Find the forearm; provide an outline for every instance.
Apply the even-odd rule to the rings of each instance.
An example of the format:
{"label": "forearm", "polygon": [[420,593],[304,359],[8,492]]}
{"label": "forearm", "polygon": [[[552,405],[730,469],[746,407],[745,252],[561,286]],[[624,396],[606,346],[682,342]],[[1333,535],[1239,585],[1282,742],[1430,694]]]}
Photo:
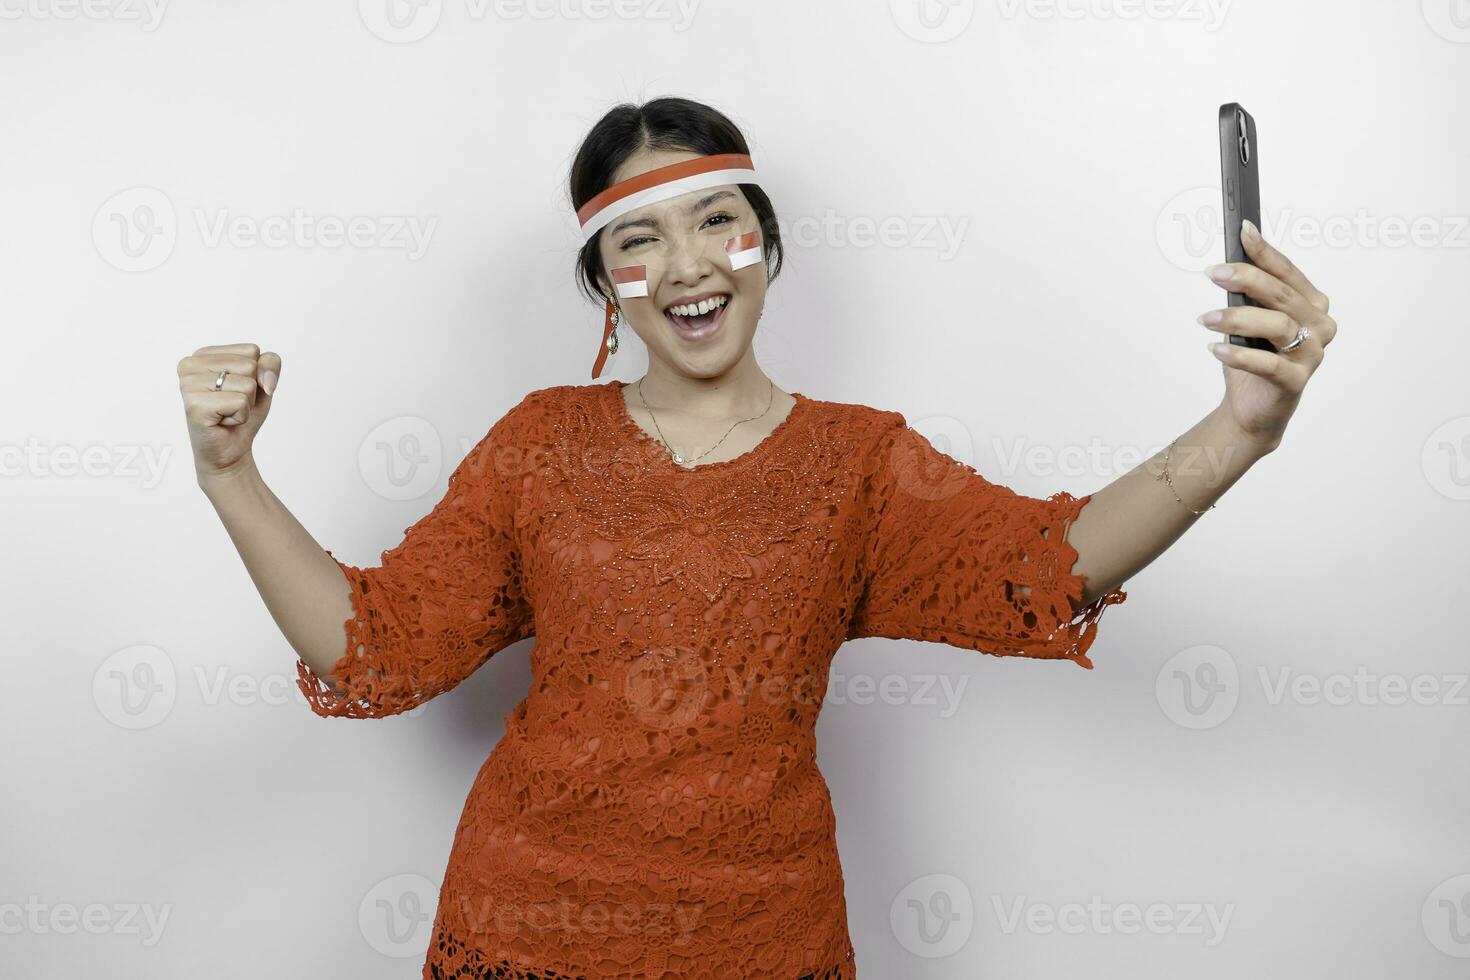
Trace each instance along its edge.
{"label": "forearm", "polygon": [[248,454],[232,472],[199,479],[199,484],[214,507],[268,610],[291,646],[311,670],[325,679],[345,648],[344,622],[352,613],[349,584],[341,569],[269,489]]}
{"label": "forearm", "polygon": [[1223,404],[1178,437],[1168,452],[1168,473],[1173,486],[1159,477],[1166,456],[1163,450],[1094,494],[1073,523],[1066,538],[1079,552],[1073,571],[1084,576],[1086,583],[1081,605],[1088,604],[1139,572],[1171,545],[1200,517],[1194,511],[1206,510],[1256,462],[1274,448],[1258,444],[1244,435],[1230,420]]}

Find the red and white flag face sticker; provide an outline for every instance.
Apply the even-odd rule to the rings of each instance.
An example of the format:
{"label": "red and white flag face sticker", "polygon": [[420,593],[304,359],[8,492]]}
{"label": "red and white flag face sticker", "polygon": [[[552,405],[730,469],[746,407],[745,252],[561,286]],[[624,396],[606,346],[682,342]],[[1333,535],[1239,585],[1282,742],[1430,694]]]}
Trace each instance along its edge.
{"label": "red and white flag face sticker", "polygon": [[647,268],[644,264],[617,268],[610,270],[617,294],[620,299],[648,297]]}
{"label": "red and white flag face sticker", "polygon": [[725,249],[728,255],[732,271],[737,271],[743,268],[757,263],[763,260],[760,231],[754,231],[729,239],[725,245]]}

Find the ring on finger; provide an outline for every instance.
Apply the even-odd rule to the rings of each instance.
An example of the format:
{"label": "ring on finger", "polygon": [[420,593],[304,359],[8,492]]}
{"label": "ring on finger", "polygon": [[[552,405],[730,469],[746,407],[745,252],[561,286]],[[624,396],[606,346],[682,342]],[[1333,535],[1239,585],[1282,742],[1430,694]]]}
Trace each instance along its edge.
{"label": "ring on finger", "polygon": [[222,369],[217,375],[213,384],[212,390],[219,391],[223,388],[225,378],[230,372],[226,369]]}
{"label": "ring on finger", "polygon": [[1280,352],[1285,353],[1291,352],[1299,347],[1312,336],[1310,328],[1304,325],[1299,325],[1293,339],[1287,344],[1280,348]]}

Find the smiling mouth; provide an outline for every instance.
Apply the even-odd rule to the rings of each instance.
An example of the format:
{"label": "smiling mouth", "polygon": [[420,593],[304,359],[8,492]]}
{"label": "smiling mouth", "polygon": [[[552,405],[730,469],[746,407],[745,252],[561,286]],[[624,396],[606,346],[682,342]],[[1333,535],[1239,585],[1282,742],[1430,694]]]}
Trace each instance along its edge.
{"label": "smiling mouth", "polygon": [[720,294],[724,301],[719,305],[703,313],[688,315],[677,314],[667,310],[663,313],[680,337],[689,340],[698,340],[713,334],[723,322],[731,303],[732,298],[727,294]]}

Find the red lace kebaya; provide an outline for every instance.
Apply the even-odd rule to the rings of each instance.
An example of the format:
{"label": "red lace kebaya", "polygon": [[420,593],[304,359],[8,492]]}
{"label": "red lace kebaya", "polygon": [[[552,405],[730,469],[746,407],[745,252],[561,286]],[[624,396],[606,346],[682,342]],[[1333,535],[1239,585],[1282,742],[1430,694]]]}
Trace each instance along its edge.
{"label": "red lace kebaya", "polygon": [[506,645],[533,635],[533,684],[472,784],[443,881],[424,978],[855,978],[830,794],[816,764],[815,730],[833,656],[845,640],[872,636],[936,641],[989,654],[1067,660],[1084,667],[1103,607],[1127,597],[1117,588],[1074,615],[1083,586],[1065,530],[1089,498],[1020,496],[937,450],[897,412],[797,396],[789,415],[757,447],[734,459],[684,468],[628,414],[618,382],[534,390],[495,424],[452,474],[444,498],[370,569],[341,564],[353,589],[345,652],[325,678],[298,662],[299,684],[317,715],[362,718],[395,715],[451,689]]}

